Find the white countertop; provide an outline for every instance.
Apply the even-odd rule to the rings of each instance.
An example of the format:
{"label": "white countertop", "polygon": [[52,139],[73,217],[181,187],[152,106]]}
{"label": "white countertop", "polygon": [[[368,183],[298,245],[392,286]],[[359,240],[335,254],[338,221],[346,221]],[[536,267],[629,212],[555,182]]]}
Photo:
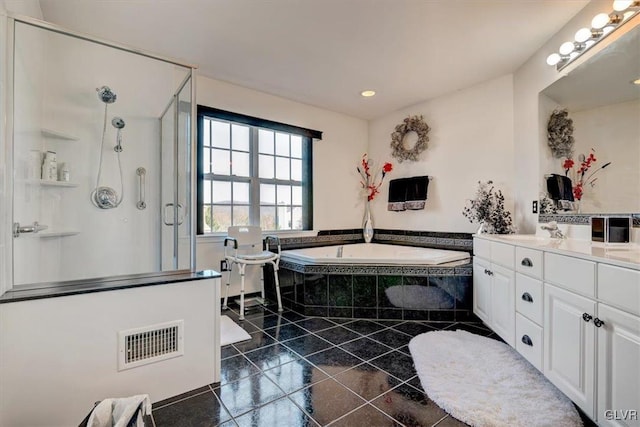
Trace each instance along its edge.
{"label": "white countertop", "polygon": [[627,244],[606,244],[584,240],[568,238],[566,239],[555,239],[533,235],[514,234],[510,235],[482,234],[473,237],[534,249],[595,261],[632,269],[640,270],[640,245],[631,243]]}

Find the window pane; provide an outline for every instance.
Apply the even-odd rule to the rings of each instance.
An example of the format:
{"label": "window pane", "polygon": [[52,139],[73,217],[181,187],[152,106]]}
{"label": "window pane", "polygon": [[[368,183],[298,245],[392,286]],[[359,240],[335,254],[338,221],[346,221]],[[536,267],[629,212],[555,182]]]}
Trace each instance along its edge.
{"label": "window pane", "polygon": [[260,206],[260,224],[263,230],[276,230],[276,207],[268,207]]}
{"label": "window pane", "polygon": [[211,194],[212,184],[211,186],[211,181],[207,180],[203,180],[203,202],[209,204],[212,202]]}
{"label": "window pane", "polygon": [[213,181],[213,194],[212,203],[231,203],[231,183],[222,181]]}
{"label": "window pane", "polygon": [[290,180],[289,162],[290,164],[289,158],[276,157],[276,179]]}
{"label": "window pane", "polygon": [[295,229],[300,230],[303,228],[302,217],[302,207],[294,207],[292,210],[292,229]]}
{"label": "window pane", "polygon": [[291,135],[291,157],[300,158],[302,158],[302,137],[297,135]]}
{"label": "window pane", "polygon": [[234,225],[249,225],[250,220],[249,219],[249,206],[233,206],[233,221]]}
{"label": "window pane", "polygon": [[214,147],[225,148],[230,148],[230,124],[225,122],[212,121],[212,144]]}
{"label": "window pane", "polygon": [[262,178],[270,179],[274,178],[274,157],[267,155],[259,155],[259,177]]}
{"label": "window pane", "polygon": [[211,149],[204,147],[202,150],[202,156],[200,159],[201,166],[204,173],[211,173],[212,164],[211,163]]}
{"label": "window pane", "polygon": [[[249,183],[237,182],[233,182],[233,204],[248,204],[250,203],[249,199],[250,187]],[[234,221],[235,223],[235,218]]]}
{"label": "window pane", "polygon": [[258,133],[259,145],[259,152],[267,154],[274,154],[274,132],[260,129]]}
{"label": "window pane", "polygon": [[290,205],[291,203],[291,186],[279,185],[277,187],[277,204],[280,205]]}
{"label": "window pane", "polygon": [[212,160],[213,166],[212,170],[214,174],[229,175],[230,173],[230,160],[229,158],[230,152],[226,150],[212,149]]}
{"label": "window pane", "polygon": [[249,153],[240,152],[232,151],[232,174],[238,176],[250,177],[250,160]]}
{"label": "window pane", "polygon": [[287,206],[285,207],[277,207],[277,230],[287,230],[291,229],[291,207]]}
{"label": "window pane", "polygon": [[210,205],[203,205],[203,215],[202,213],[203,218],[204,232],[212,232],[212,220],[211,213],[212,213]]}
{"label": "window pane", "polygon": [[289,134],[280,133],[276,133],[276,154],[279,155],[286,156],[288,157],[290,152],[289,151]]}
{"label": "window pane", "polygon": [[274,205],[276,201],[275,190],[276,185],[266,184],[260,184],[260,203],[263,204]]}
{"label": "window pane", "polygon": [[302,187],[300,186],[292,186],[292,204],[295,205],[302,205]]}
{"label": "window pane", "polygon": [[203,146],[208,147],[206,146],[211,146],[211,140],[210,142],[211,134],[210,129],[211,125],[211,121],[207,119],[204,119],[203,122],[203,139],[202,137],[203,142]]}
{"label": "window pane", "polygon": [[249,142],[250,136],[249,127],[232,124],[232,146],[234,150],[249,151]]}
{"label": "window pane", "polygon": [[291,159],[291,180],[296,181],[302,181],[302,161],[300,160],[295,159]]}
{"label": "window pane", "polygon": [[231,226],[231,206],[221,206],[214,205],[212,208],[213,215],[212,226],[212,232],[222,231],[226,232],[229,226]]}

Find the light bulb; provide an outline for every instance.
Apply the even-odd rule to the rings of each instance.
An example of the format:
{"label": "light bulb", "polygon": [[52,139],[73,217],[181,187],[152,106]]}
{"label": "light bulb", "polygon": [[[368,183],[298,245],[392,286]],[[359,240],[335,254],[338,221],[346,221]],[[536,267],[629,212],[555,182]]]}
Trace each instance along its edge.
{"label": "light bulb", "polygon": [[614,0],[613,5],[613,9],[616,11],[623,11],[630,7],[634,2],[633,0]]}
{"label": "light bulb", "polygon": [[553,66],[559,63],[561,59],[561,57],[558,53],[554,53],[548,56],[546,61],[548,65]]}
{"label": "light bulb", "polygon": [[593,28],[597,29],[601,29],[605,27],[609,23],[610,19],[609,15],[605,13],[600,13],[594,17],[591,23]]}
{"label": "light bulb", "polygon": [[561,55],[567,55],[571,53],[574,50],[575,46],[573,42],[565,42],[560,46],[559,51]]}
{"label": "light bulb", "polygon": [[575,41],[580,42],[578,43],[583,43],[590,39],[592,37],[592,33],[590,29],[588,28],[583,28],[579,30],[578,30],[575,35]]}

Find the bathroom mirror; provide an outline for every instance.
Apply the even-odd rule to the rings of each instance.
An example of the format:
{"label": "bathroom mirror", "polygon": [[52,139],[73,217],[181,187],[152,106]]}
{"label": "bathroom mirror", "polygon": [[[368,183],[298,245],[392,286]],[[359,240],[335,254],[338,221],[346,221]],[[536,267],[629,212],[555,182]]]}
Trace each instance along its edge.
{"label": "bathroom mirror", "polygon": [[[11,47],[12,91],[11,130],[13,175],[13,232],[12,247],[13,285],[18,286],[96,280],[190,269],[193,238],[191,217],[192,101],[192,69],[172,61],[73,34],[53,26],[16,18],[9,21],[14,43]],[[135,173],[140,167],[145,169],[145,180]],[[144,194],[144,208],[139,202]]]}
{"label": "bathroom mirror", "polygon": [[[602,50],[542,91],[540,95],[540,145],[541,155],[540,184],[541,194],[546,192],[545,174],[566,174],[563,165],[564,158],[553,158],[547,142],[546,130],[549,118],[554,109],[567,109],[569,117],[573,120],[574,152],[573,158],[575,162],[574,171],[580,167],[578,159],[581,154],[588,156],[593,151],[597,160],[585,174],[585,178],[593,173],[591,179],[584,181],[584,192],[580,205],[580,213],[640,213],[640,25],[636,25]],[[597,170],[608,162],[612,163],[604,169]],[[575,211],[558,213],[574,214]],[[570,177],[576,182],[570,171]]]}

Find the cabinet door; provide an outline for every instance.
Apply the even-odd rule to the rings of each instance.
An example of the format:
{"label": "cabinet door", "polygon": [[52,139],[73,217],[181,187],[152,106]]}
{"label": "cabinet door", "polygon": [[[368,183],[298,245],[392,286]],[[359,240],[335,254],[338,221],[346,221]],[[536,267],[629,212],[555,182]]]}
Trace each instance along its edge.
{"label": "cabinet door", "polygon": [[598,318],[605,323],[598,329],[598,425],[617,426],[640,426],[639,414],[640,408],[640,318],[623,312],[603,304],[598,305]]}
{"label": "cabinet door", "polygon": [[489,262],[478,257],[474,257],[473,266],[473,311],[479,318],[489,326],[491,326],[491,319],[490,315],[491,311],[491,277],[488,273],[491,267]]}
{"label": "cabinet door", "polygon": [[514,339],[515,333],[515,273],[511,270],[491,263],[491,322],[491,327],[505,342],[514,347],[515,343]]}
{"label": "cabinet door", "polygon": [[585,313],[595,319],[596,302],[592,300],[561,289],[545,283],[544,328],[544,375],[562,391],[589,416],[595,420],[595,341],[596,329],[592,320],[586,321],[582,318]]}

